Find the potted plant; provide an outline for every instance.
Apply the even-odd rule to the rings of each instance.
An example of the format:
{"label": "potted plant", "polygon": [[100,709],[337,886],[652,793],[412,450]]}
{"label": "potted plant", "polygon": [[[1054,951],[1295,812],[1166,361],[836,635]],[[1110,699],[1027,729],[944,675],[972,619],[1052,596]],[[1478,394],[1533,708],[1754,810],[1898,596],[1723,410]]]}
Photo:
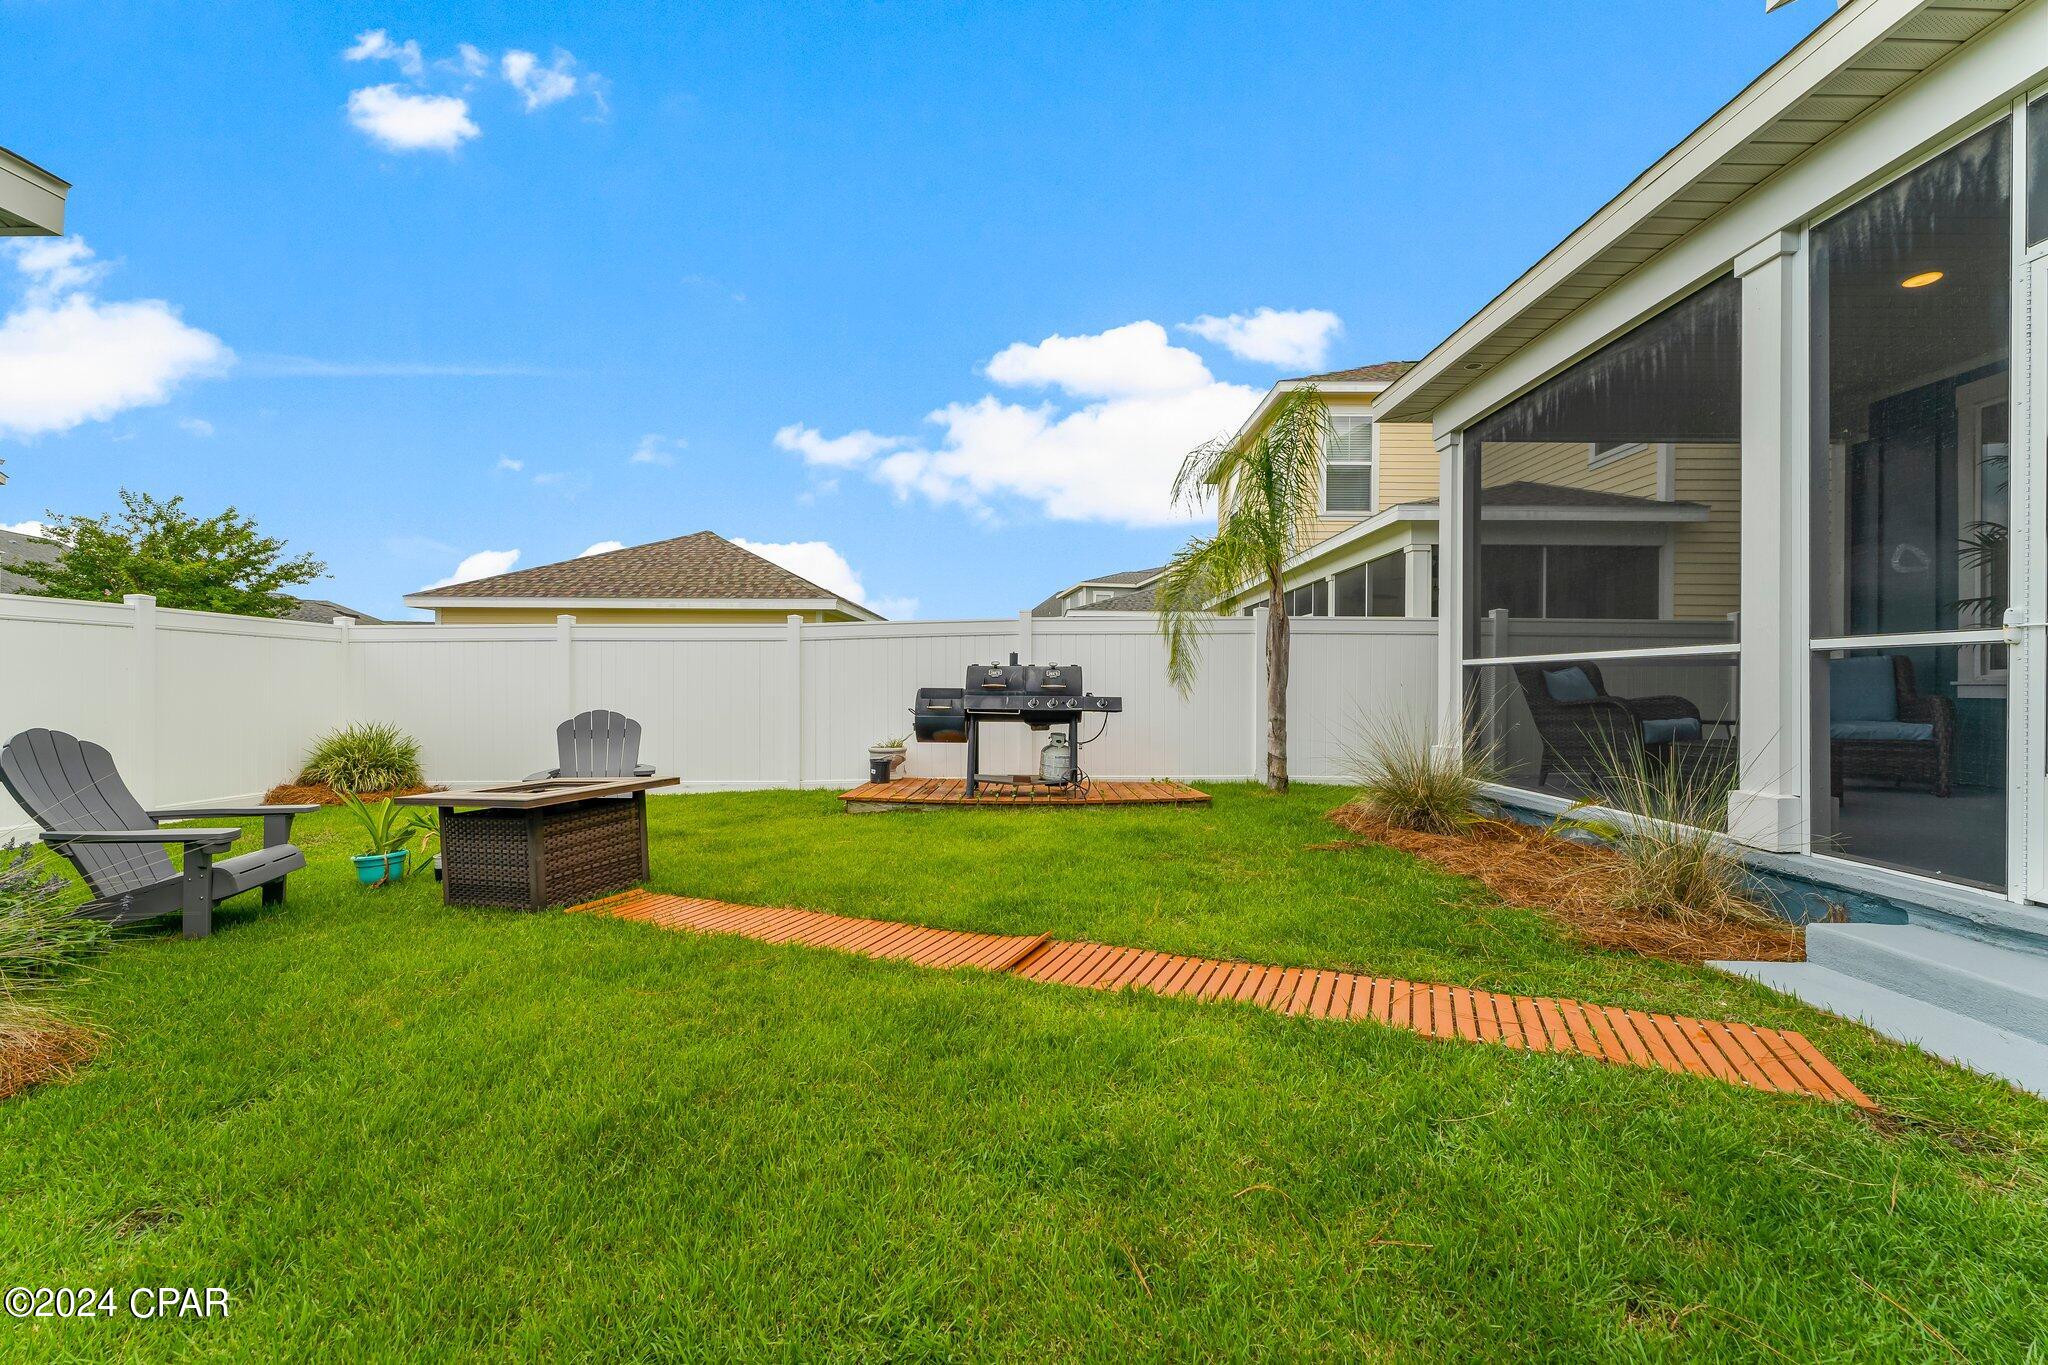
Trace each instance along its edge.
{"label": "potted plant", "polygon": [[[437,823],[425,810],[396,807],[388,797],[371,807],[352,792],[342,792],[343,803],[353,816],[369,846],[367,851],[352,858],[361,885],[381,886],[404,879],[408,872],[428,863],[427,848],[437,834]],[[411,862],[409,855],[416,840],[421,854],[419,862]]]}
{"label": "potted plant", "polygon": [[906,745],[909,737],[907,733],[871,745],[868,750],[870,758],[870,780],[876,782],[888,782],[904,764],[907,758]]}

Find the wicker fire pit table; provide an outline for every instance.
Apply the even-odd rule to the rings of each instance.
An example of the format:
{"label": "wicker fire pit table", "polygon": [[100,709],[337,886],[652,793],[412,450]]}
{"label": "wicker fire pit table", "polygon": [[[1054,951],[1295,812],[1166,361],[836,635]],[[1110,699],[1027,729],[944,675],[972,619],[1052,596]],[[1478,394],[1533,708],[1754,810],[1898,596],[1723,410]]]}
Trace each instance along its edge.
{"label": "wicker fire pit table", "polygon": [[540,779],[465,790],[446,790],[396,798],[397,804],[436,807],[439,815],[444,902],[453,905],[502,907],[535,910],[590,900],[645,884],[649,874],[646,791],[679,783],[675,776],[594,779]]}

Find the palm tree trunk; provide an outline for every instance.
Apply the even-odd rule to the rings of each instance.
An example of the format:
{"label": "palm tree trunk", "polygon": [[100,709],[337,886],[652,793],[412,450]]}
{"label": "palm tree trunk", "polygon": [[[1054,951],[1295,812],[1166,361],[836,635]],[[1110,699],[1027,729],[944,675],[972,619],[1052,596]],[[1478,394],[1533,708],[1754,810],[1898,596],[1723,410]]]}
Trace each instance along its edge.
{"label": "palm tree trunk", "polygon": [[1266,785],[1275,793],[1285,793],[1289,786],[1287,763],[1287,702],[1290,642],[1289,624],[1280,573],[1269,574],[1269,608],[1266,631],[1268,736]]}

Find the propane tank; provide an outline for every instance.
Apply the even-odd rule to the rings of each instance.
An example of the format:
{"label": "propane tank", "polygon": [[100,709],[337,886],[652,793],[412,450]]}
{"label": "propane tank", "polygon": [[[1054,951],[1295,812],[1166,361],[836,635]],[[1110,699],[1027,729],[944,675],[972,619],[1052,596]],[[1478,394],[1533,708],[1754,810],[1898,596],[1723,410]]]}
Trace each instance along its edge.
{"label": "propane tank", "polygon": [[1065,785],[1071,781],[1074,769],[1074,753],[1067,736],[1062,733],[1053,733],[1041,752],[1040,767],[1040,781],[1050,785]]}

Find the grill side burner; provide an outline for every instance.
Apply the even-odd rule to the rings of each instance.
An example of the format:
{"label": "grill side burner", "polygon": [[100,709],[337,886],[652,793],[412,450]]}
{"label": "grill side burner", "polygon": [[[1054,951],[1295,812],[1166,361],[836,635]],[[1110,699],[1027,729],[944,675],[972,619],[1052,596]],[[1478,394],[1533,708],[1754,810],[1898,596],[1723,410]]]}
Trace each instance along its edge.
{"label": "grill side burner", "polygon": [[1012,653],[1007,661],[969,666],[962,688],[920,688],[912,712],[915,737],[928,742],[965,742],[967,746],[966,796],[972,797],[982,781],[1013,782],[1010,777],[987,777],[979,773],[979,726],[990,721],[1026,724],[1034,733],[1065,725],[1070,752],[1076,757],[1067,780],[1054,785],[1079,786],[1086,782],[1077,762],[1080,746],[1077,723],[1084,714],[1108,715],[1122,712],[1122,698],[1087,694],[1080,665],[1025,665]]}

